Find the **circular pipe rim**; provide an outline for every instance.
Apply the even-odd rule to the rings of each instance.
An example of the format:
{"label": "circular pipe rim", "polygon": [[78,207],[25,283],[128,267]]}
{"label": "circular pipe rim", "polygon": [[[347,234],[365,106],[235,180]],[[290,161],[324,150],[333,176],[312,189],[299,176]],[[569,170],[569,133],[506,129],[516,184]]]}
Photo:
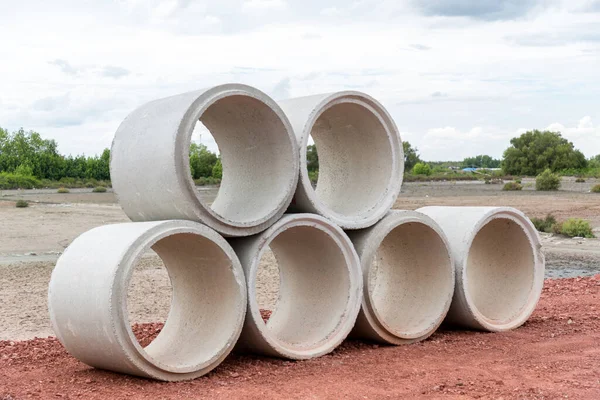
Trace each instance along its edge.
{"label": "circular pipe rim", "polygon": [[[284,126],[294,155],[298,154],[296,140],[290,122],[280,106],[265,93],[253,87],[241,84],[224,84],[213,87],[205,92],[193,102],[186,112],[183,123],[179,125],[176,148],[186,155],[191,143],[191,137],[196,123],[208,108],[220,100],[232,96],[243,96],[252,98],[266,105],[280,120]],[[189,157],[182,157],[182,162],[176,163],[177,175],[185,180],[183,187],[187,190],[189,196],[196,200],[196,204],[206,210],[210,216],[219,223],[236,228],[254,228],[252,234],[264,229],[263,224],[272,224],[282,215],[291,202],[298,182],[298,177],[296,173],[290,173],[291,183],[276,208],[266,215],[253,221],[241,222],[228,219],[217,213],[200,197],[195,189],[195,184],[190,173],[190,166]],[[297,171],[299,167],[299,158],[294,156],[294,167],[293,171]]]}
{"label": "circular pipe rim", "polygon": [[[344,229],[359,229],[371,226],[384,217],[391,208],[399,196],[403,178],[404,166],[403,147],[398,128],[390,115],[380,102],[365,93],[354,91],[341,91],[333,94],[320,101],[314,108],[304,126],[299,145],[300,157],[300,178],[298,184],[302,186],[316,212],[326,217]],[[335,106],[341,104],[355,104],[364,108],[375,116],[387,134],[389,143],[392,150],[392,161],[391,174],[387,187],[387,191],[383,193],[377,203],[372,206],[371,211],[365,212],[357,216],[338,214],[320,200],[309,179],[306,160],[308,139],[316,122],[323,113]]]}
{"label": "circular pipe rim", "polygon": [[[489,331],[496,332],[511,330],[525,323],[534,311],[536,307],[543,288],[545,268],[544,267],[544,258],[541,252],[541,245],[538,232],[530,221],[523,213],[516,209],[508,207],[496,207],[479,219],[468,238],[466,246],[467,251],[465,255],[461,269],[461,276],[463,292],[466,306],[477,323],[483,328]],[[525,305],[517,312],[513,318],[505,321],[498,321],[490,319],[478,310],[472,297],[469,290],[469,282],[467,278],[467,268],[470,251],[474,240],[479,232],[489,223],[497,219],[507,219],[515,223],[522,230],[526,237],[534,260],[534,268],[532,280],[532,286],[529,291]]]}
{"label": "circular pipe rim", "polygon": [[[406,344],[420,341],[432,335],[442,323],[449,311],[455,288],[455,276],[454,259],[448,239],[442,229],[433,219],[426,215],[415,211],[392,211],[377,224],[369,234],[368,242],[362,247],[371,250],[361,255],[361,265],[363,269],[364,282],[363,291],[363,311],[368,322],[381,338],[391,344]],[[446,298],[442,311],[429,327],[413,333],[399,332],[388,325],[373,304],[372,294],[368,287],[372,270],[372,262],[377,250],[381,245],[384,239],[395,229],[408,223],[416,223],[424,225],[436,233],[444,245],[448,259],[450,286],[450,290],[444,294]]]}
{"label": "circular pipe rim", "polygon": [[[124,272],[120,274],[121,279],[115,279],[111,292],[111,309],[116,311],[116,318],[113,318],[111,328],[114,332],[121,347],[131,362],[139,369],[155,379],[174,381],[193,379],[209,372],[220,364],[231,351],[241,333],[246,310],[244,306],[247,300],[247,294],[243,269],[233,250],[225,240],[218,233],[203,225],[181,221],[173,224],[168,221],[149,230],[139,237],[135,241],[126,253],[122,256],[120,269]],[[231,270],[240,291],[240,297],[235,328],[230,334],[227,340],[227,345],[215,352],[211,358],[197,365],[180,368],[174,368],[163,363],[146,352],[137,340],[129,322],[127,307],[127,291],[136,263],[146,250],[156,243],[167,237],[183,233],[194,234],[208,239],[220,248],[231,261]],[[164,226],[169,224],[175,226],[169,227]]]}
{"label": "circular pipe rim", "polygon": [[[294,214],[285,216],[263,233],[266,238],[261,241],[246,274],[248,297],[248,312],[262,339],[274,352],[283,357],[298,360],[313,358],[329,353],[337,347],[347,336],[353,327],[360,308],[362,292],[362,285],[359,258],[350,240],[342,230],[323,217],[312,214]],[[336,328],[329,336],[315,347],[298,349],[278,339],[275,335],[271,334],[260,313],[260,308],[255,293],[257,274],[261,258],[269,245],[280,233],[296,227],[309,227],[317,229],[327,234],[338,246],[344,256],[349,275],[350,287],[346,307]]]}

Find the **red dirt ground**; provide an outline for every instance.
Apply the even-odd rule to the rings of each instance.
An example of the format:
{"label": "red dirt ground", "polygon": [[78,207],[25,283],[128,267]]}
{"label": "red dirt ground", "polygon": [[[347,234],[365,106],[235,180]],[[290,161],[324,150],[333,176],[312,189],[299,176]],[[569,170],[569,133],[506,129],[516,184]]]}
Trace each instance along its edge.
{"label": "red dirt ground", "polygon": [[[206,398],[227,399],[238,398],[275,399],[292,398],[331,399],[428,398],[457,399],[480,398],[507,399],[600,399],[600,316],[598,312],[600,291],[600,276],[547,281],[539,305],[533,316],[522,328],[506,333],[488,333],[465,331],[441,330],[424,342],[400,347],[380,346],[371,343],[349,340],[331,354],[314,360],[296,362],[234,354],[207,376],[189,382],[163,383],[93,369],[70,357],[55,338],[16,342],[0,341],[0,400],[13,400],[29,398],[104,399],[173,399]],[[143,343],[149,342],[160,330],[160,324],[135,326],[136,333]]]}

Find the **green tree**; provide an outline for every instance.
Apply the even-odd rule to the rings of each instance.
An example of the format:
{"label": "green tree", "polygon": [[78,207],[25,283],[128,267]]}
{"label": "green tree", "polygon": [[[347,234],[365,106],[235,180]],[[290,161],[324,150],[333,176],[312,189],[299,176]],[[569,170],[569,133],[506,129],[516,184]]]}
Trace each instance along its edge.
{"label": "green tree", "polygon": [[501,164],[501,160],[495,159],[487,155],[477,155],[479,156],[465,158],[462,163],[462,168],[499,168]]}
{"label": "green tree", "polygon": [[190,146],[190,165],[192,176],[195,180],[202,177],[211,177],[212,175],[213,168],[217,161],[217,155],[208,150],[205,145],[193,143]]}
{"label": "green tree", "polygon": [[562,137],[560,133],[548,131],[533,130],[525,133],[518,137],[511,139],[511,146],[505,150],[503,157],[502,166],[505,173],[516,175],[524,175],[535,176],[548,169],[554,172],[570,168],[577,169],[584,168],[588,165],[585,157],[580,151],[575,149],[573,143]]}
{"label": "green tree", "polygon": [[212,177],[218,179],[222,179],[223,169],[222,164],[220,156],[217,160],[217,161],[213,167],[212,172]]}
{"label": "green tree", "polygon": [[429,165],[425,163],[419,162],[413,168],[413,174],[418,175],[427,175],[427,176],[431,175],[432,171],[430,166]]}
{"label": "green tree", "polygon": [[422,162],[418,154],[418,149],[412,147],[408,141],[403,141],[404,163],[404,167],[406,171],[410,171],[417,163]]}
{"label": "green tree", "polygon": [[314,172],[319,170],[319,163],[316,145],[312,144],[307,146],[306,160],[307,164],[307,168],[308,172]]}

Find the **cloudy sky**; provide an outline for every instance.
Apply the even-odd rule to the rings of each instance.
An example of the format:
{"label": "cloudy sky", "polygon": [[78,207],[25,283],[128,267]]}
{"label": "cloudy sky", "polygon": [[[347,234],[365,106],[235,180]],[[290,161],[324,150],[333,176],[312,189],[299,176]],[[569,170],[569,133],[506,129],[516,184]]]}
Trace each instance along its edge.
{"label": "cloudy sky", "polygon": [[[110,145],[115,129],[129,112],[146,101],[220,83],[239,82],[253,85],[277,99],[349,89],[364,91],[378,98],[392,114],[404,139],[413,143],[426,160],[457,160],[480,153],[500,157],[510,138],[530,128],[559,130],[588,156],[600,154],[600,0],[367,0],[321,1],[307,0],[138,0],[18,1],[0,0],[0,126],[13,130],[22,126],[57,140],[62,153],[94,155]],[[217,146],[207,134],[201,140],[212,148]]]}

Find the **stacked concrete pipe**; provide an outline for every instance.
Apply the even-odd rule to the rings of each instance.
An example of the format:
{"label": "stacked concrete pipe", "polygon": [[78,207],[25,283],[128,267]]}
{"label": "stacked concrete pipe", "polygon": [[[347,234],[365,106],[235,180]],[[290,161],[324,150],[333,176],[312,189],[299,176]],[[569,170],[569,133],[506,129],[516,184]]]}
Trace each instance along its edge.
{"label": "stacked concrete pipe", "polygon": [[[110,168],[112,184],[124,211],[132,221],[143,221],[177,219],[199,221],[226,236],[245,236],[261,232],[277,221],[290,203],[297,185],[299,162],[298,147],[290,124],[280,107],[266,94],[249,86],[237,84],[226,84],[152,101],[140,107],[127,116],[116,132],[112,146]],[[190,172],[189,150],[192,133],[198,119],[210,130],[219,146],[223,168],[223,177],[218,195],[210,207],[199,195]]]}
{"label": "stacked concrete pipe", "polygon": [[[433,333],[444,319],[471,328],[499,331],[519,327],[528,317],[537,303],[543,281],[544,261],[536,231],[524,215],[511,208],[427,207],[417,211],[389,211],[398,197],[402,181],[404,160],[399,131],[385,108],[374,99],[360,92],[339,92],[275,102],[265,94],[247,85],[227,84],[152,101],[133,111],[117,129],[111,152],[111,181],[123,210],[133,222],[95,228],[77,238],[61,256],[52,275],[49,291],[50,318],[58,338],[72,355],[94,367],[168,381],[191,379],[207,373],[224,359],[233,347],[265,355],[298,360],[322,356],[337,347],[352,330],[352,335],[394,345],[421,341]],[[127,316],[127,291],[133,269],[144,251],[152,248],[163,260],[174,288],[171,309],[161,333],[145,349],[137,342]],[[223,166],[222,183],[215,201],[209,205],[198,194],[190,173],[189,153],[192,131],[199,120],[212,132],[219,147]],[[268,248],[273,251],[280,271],[278,303],[265,324],[257,298],[257,273]],[[320,167],[318,184],[314,189],[308,176],[305,150],[311,135],[318,148]]]}
{"label": "stacked concrete pipe", "polygon": [[[399,132],[393,120],[384,107],[376,100],[361,92],[345,91],[331,94],[323,94],[280,101],[279,104],[289,118],[298,142],[300,153],[299,182],[290,211],[314,213],[322,215],[344,229],[355,229],[366,228],[377,222],[391,209],[399,194],[403,178],[404,164],[403,148]],[[316,188],[313,187],[308,175],[306,153],[309,136],[313,138],[318,150],[319,162],[319,175]]]}
{"label": "stacked concrete pipe", "polygon": [[[75,239],[59,259],[51,277],[48,302],[51,322],[58,339],[72,355],[87,364],[99,368],[167,381],[190,379],[203,375],[218,365],[232,349],[240,334],[245,315],[247,295],[243,271],[233,250],[225,240],[213,230],[197,223],[186,221],[160,221],[107,225],[92,229]],[[129,322],[127,308],[127,291],[133,270],[139,257],[150,248],[160,256],[169,274],[173,290],[170,313],[160,334],[147,347],[142,348],[135,337]]]}
{"label": "stacked concrete pipe", "polygon": [[453,301],[448,316],[448,322],[470,328],[497,332],[514,329],[523,324],[529,317],[537,305],[543,286],[545,265],[538,233],[529,219],[522,213],[514,208],[504,207],[425,207],[417,210],[429,216],[441,226],[449,239],[456,266],[456,287]]}
{"label": "stacked concrete pipe", "polygon": [[413,211],[392,211],[371,228],[349,232],[360,258],[363,276],[363,291],[362,306],[353,331],[353,336],[391,344],[406,344],[422,340],[430,336],[444,320],[452,300],[454,289],[454,267],[449,243],[441,228],[429,216]]}
{"label": "stacked concrete pipe", "polygon": [[[362,278],[359,259],[351,242],[344,232],[325,218],[312,214],[291,214],[285,216],[266,231],[252,237],[229,240],[240,260],[246,276],[248,296],[248,309],[238,348],[261,354],[298,360],[312,358],[329,353],[344,340],[353,327],[360,305],[362,293]],[[277,259],[280,272],[280,286],[277,304],[266,324],[263,321],[257,298],[257,276],[261,258],[269,246]]]}

